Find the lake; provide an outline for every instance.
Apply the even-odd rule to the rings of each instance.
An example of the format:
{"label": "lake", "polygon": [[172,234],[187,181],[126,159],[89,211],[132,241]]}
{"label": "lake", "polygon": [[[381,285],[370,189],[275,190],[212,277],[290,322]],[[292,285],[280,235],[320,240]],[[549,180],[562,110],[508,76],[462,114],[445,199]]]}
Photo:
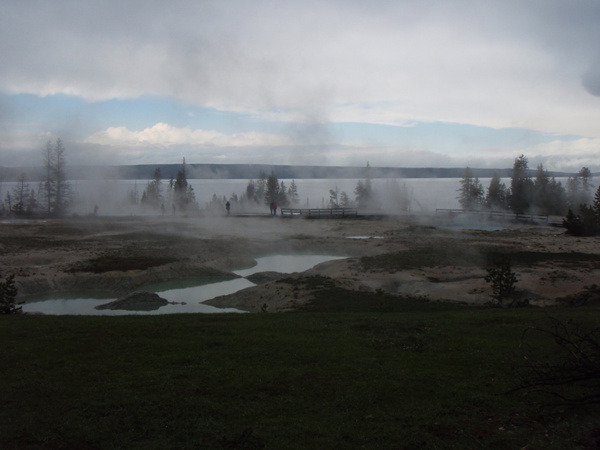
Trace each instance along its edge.
{"label": "lake", "polygon": [[[461,178],[409,178],[407,179],[372,179],[372,187],[378,198],[372,206],[372,210],[379,208],[386,212],[399,212],[394,194],[405,187],[411,201],[411,212],[433,212],[438,208],[460,208],[457,197]],[[136,215],[145,213],[137,206],[133,206],[126,201],[128,192],[137,189],[139,199],[149,180],[70,180],[74,197],[73,212],[82,215],[93,213],[95,204],[99,206],[99,215]],[[346,192],[350,199],[355,199],[354,190],[359,179],[296,179],[300,201],[299,207],[321,208],[328,206],[330,189]],[[189,183],[193,188],[200,208],[204,209],[215,193],[220,199],[224,196],[228,198],[234,194],[240,197],[244,194],[248,183],[248,179],[189,179]],[[12,182],[0,183],[0,199],[5,199],[7,191],[15,187],[16,183]],[[485,189],[489,186],[490,178],[481,178],[480,181]],[[37,190],[39,183],[31,182],[29,187]],[[283,178],[283,181],[288,188],[292,180]],[[506,178],[501,181],[509,187],[510,179]],[[165,193],[168,181],[163,181],[163,191]],[[556,179],[564,184],[567,179]],[[235,213],[235,204],[231,211]],[[268,213],[268,206],[263,207]]]}

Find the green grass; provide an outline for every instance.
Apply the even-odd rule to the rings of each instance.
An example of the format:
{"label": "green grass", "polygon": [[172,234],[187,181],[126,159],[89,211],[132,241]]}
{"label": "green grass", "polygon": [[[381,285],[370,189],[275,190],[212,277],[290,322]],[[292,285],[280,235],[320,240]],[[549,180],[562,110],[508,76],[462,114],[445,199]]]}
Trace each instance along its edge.
{"label": "green grass", "polygon": [[[538,309],[500,309],[429,303],[383,295],[351,292],[329,286],[318,294],[318,300],[297,313],[277,314],[78,317],[25,316],[0,317],[0,393],[0,448],[262,448],[523,448],[575,448],[577,439],[600,425],[598,410],[591,407],[542,409],[521,392],[506,393],[521,383],[515,370],[524,365],[518,348],[524,328],[548,322],[548,313],[597,325],[598,307]],[[553,357],[553,343],[535,337],[543,355]]]}

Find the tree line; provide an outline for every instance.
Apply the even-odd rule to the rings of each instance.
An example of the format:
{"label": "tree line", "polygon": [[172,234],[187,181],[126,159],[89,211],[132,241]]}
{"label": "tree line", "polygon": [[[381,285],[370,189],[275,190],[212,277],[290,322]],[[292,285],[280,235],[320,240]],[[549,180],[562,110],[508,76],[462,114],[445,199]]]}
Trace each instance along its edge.
{"label": "tree line", "polygon": [[188,183],[187,174],[186,162],[184,157],[181,165],[175,177],[171,176],[164,187],[160,166],[155,169],[151,179],[147,184],[140,197],[137,188],[137,184],[130,190],[128,195],[129,203],[133,205],[140,205],[144,211],[160,211],[163,216],[171,210],[173,214],[180,213],[187,214],[200,212],[193,187]]}
{"label": "tree line", "polygon": [[225,196],[219,198],[215,193],[207,206],[208,210],[215,212],[223,211],[228,201],[233,209],[250,210],[264,207],[275,201],[279,207],[297,207],[300,203],[300,198],[297,185],[293,179],[288,187],[283,180],[281,182],[273,171],[268,176],[262,171],[256,180],[250,179],[247,184],[245,191],[239,195],[233,192],[229,198]]}
{"label": "tree line", "polygon": [[473,176],[471,169],[467,166],[461,179],[457,198],[462,208],[466,210],[482,209],[499,210],[507,210],[517,213],[530,213],[546,215],[565,215],[570,210],[577,210],[581,205],[589,204],[592,199],[591,171],[586,167],[582,167],[578,174],[567,179],[566,186],[549,175],[542,164],[538,165],[534,178],[530,175],[527,158],[523,155],[515,158],[509,187],[505,185],[497,173],[492,177],[486,192],[478,178]]}
{"label": "tree line", "polygon": [[72,199],[71,185],[67,182],[65,148],[61,139],[57,138],[54,142],[48,141],[43,152],[43,173],[41,179],[36,188],[31,186],[23,173],[19,176],[16,186],[7,192],[4,201],[0,202],[0,215],[13,215],[19,217],[43,216],[48,217],[61,217],[66,214]]}

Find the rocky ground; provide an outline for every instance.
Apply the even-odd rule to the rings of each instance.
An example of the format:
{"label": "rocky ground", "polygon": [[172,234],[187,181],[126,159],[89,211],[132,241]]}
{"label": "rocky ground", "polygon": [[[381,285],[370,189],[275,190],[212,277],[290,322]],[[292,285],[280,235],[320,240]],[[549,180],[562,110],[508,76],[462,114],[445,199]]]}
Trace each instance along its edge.
{"label": "rocky ground", "polygon": [[311,300],[315,286],[309,280],[320,274],[343,288],[387,292],[431,299],[482,303],[490,301],[491,289],[484,279],[487,269],[496,259],[508,255],[519,280],[517,287],[521,296],[538,305],[551,304],[563,297],[575,297],[597,282],[600,271],[600,238],[579,238],[566,235],[561,228],[520,224],[506,224],[506,229],[495,231],[474,231],[445,228],[436,217],[406,216],[397,218],[366,218],[325,220],[285,219],[278,217],[205,217],[201,218],[145,217],[84,218],[38,221],[5,221],[0,224],[0,275],[15,274],[21,301],[52,293],[93,293],[117,297],[129,294],[145,285],[164,281],[195,278],[209,280],[233,278],[232,270],[252,266],[254,258],[271,254],[290,254],[305,253],[345,255],[347,259],[322,264],[301,275],[279,277],[271,273],[257,278],[262,284],[228,296],[206,302],[216,306],[241,308],[251,311],[285,311]]}

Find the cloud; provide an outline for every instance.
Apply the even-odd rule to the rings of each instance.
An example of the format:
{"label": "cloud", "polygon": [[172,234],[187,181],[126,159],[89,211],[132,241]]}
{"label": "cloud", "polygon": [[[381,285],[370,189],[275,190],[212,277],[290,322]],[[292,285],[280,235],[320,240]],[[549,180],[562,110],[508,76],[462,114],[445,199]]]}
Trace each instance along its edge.
{"label": "cloud", "polygon": [[0,130],[0,150],[10,149],[13,150],[21,150],[35,148],[39,148],[41,153],[41,149],[44,148],[47,141],[53,139],[52,134],[47,132],[33,132],[23,129],[11,129],[9,130]]}
{"label": "cloud", "polygon": [[584,166],[589,168],[594,172],[600,171],[600,162],[598,162],[598,156],[600,153],[600,139],[581,138],[581,139],[565,141],[563,140],[557,140],[547,143],[535,145],[527,149],[526,155],[537,164],[536,161],[543,162],[544,166],[553,170],[576,172],[580,170]]}
{"label": "cloud", "polygon": [[597,59],[596,42],[600,42],[600,2],[530,1],[503,0],[482,3],[473,0],[406,2],[277,1],[228,1],[178,2],[175,8],[158,1],[98,2],[40,2],[4,2],[0,23],[0,91],[44,95],[64,93],[94,101],[115,98],[134,98],[145,95],[173,97],[188,103],[283,120],[312,116],[316,110],[321,120],[400,124],[421,121],[467,123],[495,128],[519,126],[547,132],[600,137],[597,71],[588,69]]}
{"label": "cloud", "polygon": [[587,92],[595,96],[600,96],[600,59],[591,65],[582,78],[582,83]]}
{"label": "cloud", "polygon": [[239,133],[228,135],[215,131],[199,130],[193,130],[187,127],[181,128],[175,127],[165,123],[158,123],[141,131],[131,131],[124,126],[116,127],[110,127],[103,131],[97,132],[83,140],[83,143],[107,146],[132,147],[151,146],[167,146],[188,145],[218,147],[234,147],[257,146],[263,145],[272,146],[291,145],[290,139],[284,136],[257,132]]}

